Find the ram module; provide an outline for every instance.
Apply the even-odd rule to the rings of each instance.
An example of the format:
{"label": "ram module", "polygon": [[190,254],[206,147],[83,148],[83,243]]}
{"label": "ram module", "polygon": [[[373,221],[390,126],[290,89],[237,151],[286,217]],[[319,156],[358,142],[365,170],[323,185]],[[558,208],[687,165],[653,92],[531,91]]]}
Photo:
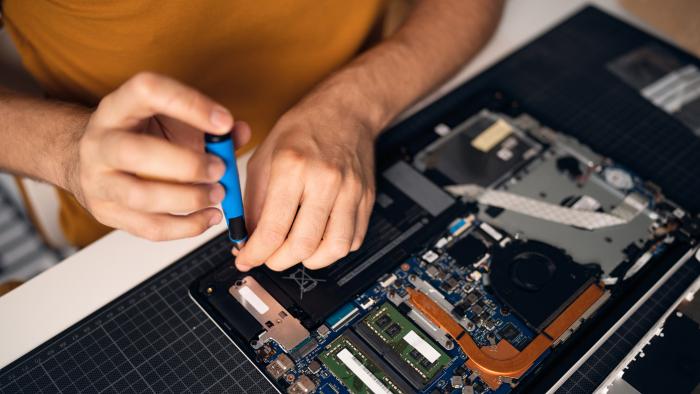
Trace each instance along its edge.
{"label": "ram module", "polygon": [[331,343],[326,351],[321,354],[319,358],[332,374],[338,379],[353,393],[359,394],[372,393],[381,393],[385,394],[398,393],[407,394],[413,392],[412,388],[362,341],[351,330],[347,330],[345,334]]}
{"label": "ram module", "polygon": [[384,358],[416,389],[422,389],[431,382],[433,378],[446,368],[450,362],[450,357],[441,349],[425,334],[404,316],[392,304],[386,303],[357,324],[354,331]]}

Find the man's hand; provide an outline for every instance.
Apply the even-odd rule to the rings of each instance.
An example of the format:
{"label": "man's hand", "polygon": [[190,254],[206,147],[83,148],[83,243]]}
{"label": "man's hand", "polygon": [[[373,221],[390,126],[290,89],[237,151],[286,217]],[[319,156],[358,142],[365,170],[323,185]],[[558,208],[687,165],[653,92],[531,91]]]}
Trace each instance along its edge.
{"label": "man's hand", "polygon": [[417,2],[408,17],[394,35],[364,53],[320,84],[299,104],[283,116],[249,163],[245,207],[252,233],[250,240],[237,255],[237,267],[243,271],[264,263],[273,270],[280,271],[300,262],[310,269],[322,268],[360,247],[366,232],[374,199],[373,146],[375,137],[405,108],[456,71],[483,45],[492,32],[499,17],[502,4],[500,0],[422,0]]}
{"label": "man's hand", "polygon": [[310,269],[318,269],[330,264],[359,248],[365,236],[374,200],[374,133],[359,115],[365,111],[355,106],[357,117],[340,103],[344,101],[330,92],[321,91],[311,95],[282,117],[248,163],[245,209],[252,236],[240,252],[234,250],[238,269],[244,271],[264,263],[273,270],[280,271],[300,262]]}
{"label": "man's hand", "polygon": [[[234,125],[233,117],[227,110],[197,91],[169,78],[149,73],[141,73],[104,98],[91,116],[79,141],[79,148],[73,165],[66,172],[66,185],[81,203],[102,223],[151,240],[168,240],[198,235],[223,219],[220,211],[213,207],[224,198],[224,189],[217,182],[225,171],[225,165],[219,158],[204,152],[203,132],[226,134]],[[235,144],[239,147],[248,141],[251,132],[245,123],[237,122],[234,129]]]}

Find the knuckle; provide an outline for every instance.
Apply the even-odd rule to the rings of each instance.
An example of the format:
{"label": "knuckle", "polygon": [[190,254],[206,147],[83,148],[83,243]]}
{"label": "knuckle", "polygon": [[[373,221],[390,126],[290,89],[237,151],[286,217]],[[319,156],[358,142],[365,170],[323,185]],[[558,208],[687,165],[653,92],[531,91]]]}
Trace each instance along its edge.
{"label": "knuckle", "polygon": [[181,99],[183,104],[184,108],[189,109],[193,109],[197,108],[201,105],[203,101],[203,97],[198,93],[194,91],[187,91]]}
{"label": "knuckle", "polygon": [[130,167],[139,164],[137,159],[139,156],[137,153],[141,148],[140,144],[136,143],[133,138],[128,138],[131,136],[124,134],[126,135],[115,136],[112,144],[111,144],[106,148],[114,154],[115,162],[119,165]]}
{"label": "knuckle", "polygon": [[339,168],[335,164],[325,161],[317,163],[316,167],[317,167],[316,171],[323,180],[329,183],[335,184],[339,183],[342,177],[342,174]]}
{"label": "knuckle", "polygon": [[151,72],[138,72],[130,81],[130,86],[136,93],[141,95],[145,97],[150,96],[154,91],[158,83],[158,76]]}
{"label": "knuckle", "polygon": [[209,206],[212,204],[210,199],[208,190],[203,188],[199,188],[194,190],[191,194],[191,198],[190,205],[195,208],[199,208]]}
{"label": "knuckle", "polygon": [[272,226],[267,226],[263,224],[259,227],[260,236],[269,245],[277,246],[281,245],[284,241],[286,237],[287,233],[283,229]]}
{"label": "knuckle", "polygon": [[146,205],[147,201],[147,197],[145,192],[140,188],[133,187],[123,188],[122,195],[122,203],[130,207],[135,208],[142,208]]}
{"label": "knuckle", "polygon": [[281,165],[294,167],[303,165],[306,161],[306,158],[303,153],[296,149],[288,148],[282,148],[275,153],[276,161]]}
{"label": "knuckle", "polygon": [[144,227],[140,229],[140,233],[139,235],[148,240],[156,242],[166,240],[165,233],[162,227],[157,224],[158,223],[152,222],[147,222]]}
{"label": "knuckle", "polygon": [[365,187],[362,180],[361,176],[357,173],[353,171],[345,176],[346,182],[353,188],[357,190],[361,190]]}
{"label": "knuckle", "polygon": [[351,248],[351,244],[349,240],[343,240],[335,240],[330,243],[328,251],[333,260],[337,260],[343,258],[349,254]]}
{"label": "knuckle", "polygon": [[184,174],[187,178],[192,179],[207,179],[207,173],[208,161],[204,155],[198,155],[194,153],[187,152],[181,156],[181,160],[185,165],[182,167],[189,173]]}
{"label": "knuckle", "polygon": [[300,261],[309,257],[316,251],[317,243],[313,239],[306,237],[296,237],[291,240],[291,246],[293,254],[297,257]]}
{"label": "knuckle", "polygon": [[325,226],[326,223],[329,218],[329,212],[324,206],[317,203],[309,202],[311,203],[306,204],[305,211],[306,215],[306,222],[304,223],[307,229],[316,228],[321,228],[321,226]]}
{"label": "knuckle", "polygon": [[196,217],[193,216],[188,222],[185,228],[185,236],[192,236],[200,234],[208,228],[206,220],[204,216]]}
{"label": "knuckle", "polygon": [[344,184],[343,189],[352,196],[354,202],[358,205],[364,194],[364,186],[362,181],[360,177],[354,173],[350,175],[346,175]]}
{"label": "knuckle", "polygon": [[94,122],[94,117],[96,117],[106,111],[113,106],[115,92],[111,92],[113,93],[108,94],[101,99],[94,113],[92,121],[93,120]]}

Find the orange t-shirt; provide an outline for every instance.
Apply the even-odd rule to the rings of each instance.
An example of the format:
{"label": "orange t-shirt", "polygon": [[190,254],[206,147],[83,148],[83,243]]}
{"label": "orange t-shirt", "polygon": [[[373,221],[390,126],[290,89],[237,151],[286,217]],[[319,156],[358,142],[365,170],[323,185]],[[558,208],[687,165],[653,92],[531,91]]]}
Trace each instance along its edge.
{"label": "orange t-shirt", "polygon": [[[92,105],[139,71],[149,70],[167,75],[193,86],[229,108],[236,118],[249,122],[253,131],[252,145],[260,142],[281,114],[296,102],[316,83],[353,57],[362,45],[383,10],[383,0],[297,0],[284,2],[271,0],[171,1],[140,0],[134,1],[55,0],[47,1],[3,0],[3,13],[5,25],[17,47],[25,66],[51,97]],[[100,227],[67,196],[62,195],[62,221],[68,239],[80,247],[109,231]]]}

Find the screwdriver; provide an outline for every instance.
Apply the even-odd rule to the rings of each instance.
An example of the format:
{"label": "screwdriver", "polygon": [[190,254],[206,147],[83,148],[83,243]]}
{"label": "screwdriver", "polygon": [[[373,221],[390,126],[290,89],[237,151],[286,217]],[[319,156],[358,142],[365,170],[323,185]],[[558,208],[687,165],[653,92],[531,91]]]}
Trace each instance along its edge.
{"label": "screwdriver", "polygon": [[219,157],[225,164],[226,170],[219,182],[225,189],[225,196],[221,204],[223,212],[227,222],[228,232],[228,237],[234,244],[236,248],[240,250],[244,245],[248,237],[244,216],[241,189],[235,155],[235,149],[231,133],[223,135],[205,134],[205,147],[206,151]]}

